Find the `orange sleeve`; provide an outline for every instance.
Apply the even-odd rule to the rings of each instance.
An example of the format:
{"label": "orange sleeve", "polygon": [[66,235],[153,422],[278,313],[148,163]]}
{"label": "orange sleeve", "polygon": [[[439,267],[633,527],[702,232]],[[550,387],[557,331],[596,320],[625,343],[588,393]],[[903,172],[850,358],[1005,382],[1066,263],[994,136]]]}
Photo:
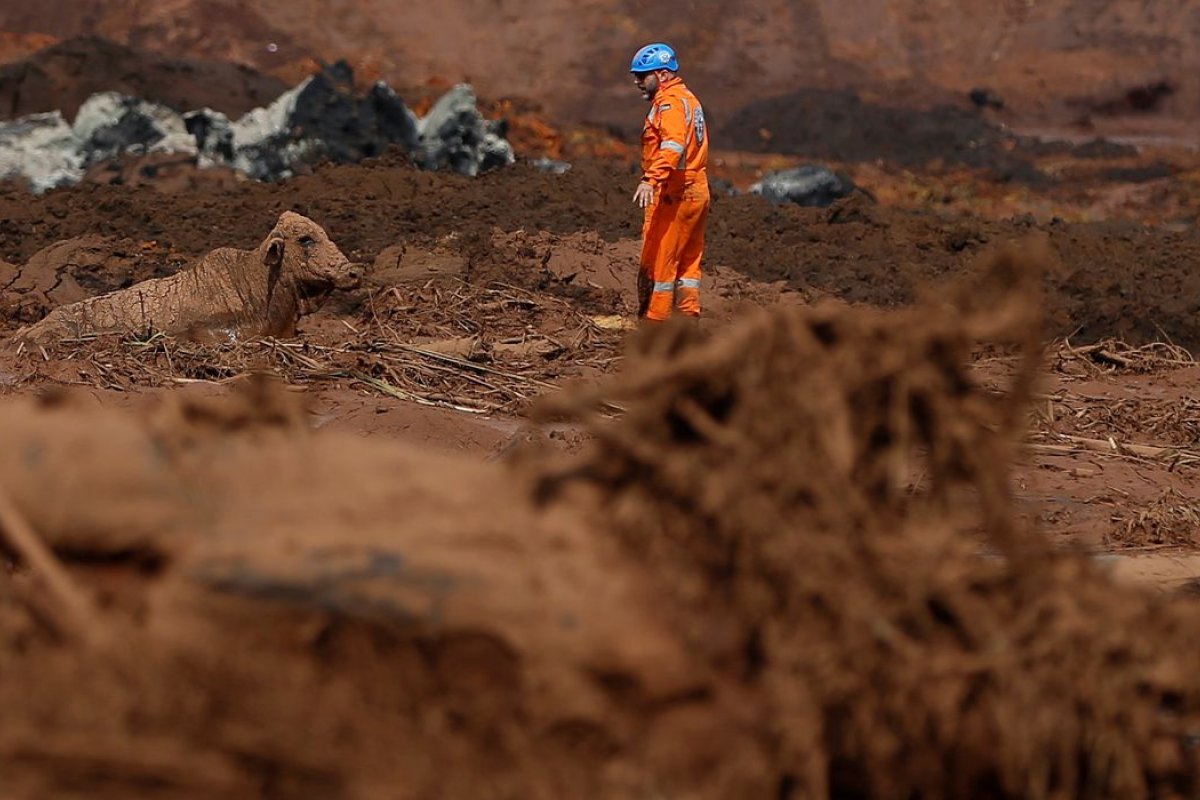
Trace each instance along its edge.
{"label": "orange sleeve", "polygon": [[681,168],[687,144],[688,123],[683,100],[677,96],[663,98],[657,107],[656,122],[659,142],[657,151],[649,154],[649,165],[645,168],[642,180],[657,187],[667,180],[672,170]]}

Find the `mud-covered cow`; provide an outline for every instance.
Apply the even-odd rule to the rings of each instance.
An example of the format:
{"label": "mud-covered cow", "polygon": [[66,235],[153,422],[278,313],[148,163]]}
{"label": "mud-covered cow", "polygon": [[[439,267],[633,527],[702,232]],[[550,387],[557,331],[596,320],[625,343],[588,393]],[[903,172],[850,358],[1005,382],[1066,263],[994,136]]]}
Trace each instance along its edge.
{"label": "mud-covered cow", "polygon": [[59,307],[38,322],[19,330],[13,338],[39,344],[92,334],[114,333],[139,334],[158,332],[175,335],[226,336],[291,336],[300,316],[316,311],[333,290],[356,288],[362,280],[359,267],[351,263],[316,222],[294,212],[283,212],[271,232],[255,251],[221,248],[211,251],[194,264],[169,277],[148,280],[125,289]]}

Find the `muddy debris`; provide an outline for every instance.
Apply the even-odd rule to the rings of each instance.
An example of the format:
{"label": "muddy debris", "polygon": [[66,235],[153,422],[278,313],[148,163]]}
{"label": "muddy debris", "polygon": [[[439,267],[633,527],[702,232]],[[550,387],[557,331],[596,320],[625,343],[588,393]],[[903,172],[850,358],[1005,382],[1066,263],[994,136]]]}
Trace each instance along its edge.
{"label": "muddy debris", "polygon": [[[642,354],[608,385],[546,400],[546,416],[588,421],[595,441],[583,455],[551,470],[537,467],[546,499],[583,485],[600,492],[625,550],[655,572],[683,620],[678,628],[693,656],[760,698],[760,736],[782,797],[1186,797],[1200,789],[1200,760],[1191,744],[1200,724],[1200,684],[1188,677],[1197,613],[1116,588],[1101,570],[1080,555],[1058,552],[1013,517],[1009,470],[1037,379],[1037,272],[1050,262],[1037,247],[997,254],[980,283],[962,286],[933,307],[886,314],[841,306],[760,313],[724,336],[699,341],[686,325],[645,343]],[[981,340],[1020,346],[1025,354],[1002,393],[982,392],[966,367],[970,349]],[[615,421],[590,416],[600,400],[629,409]]]}
{"label": "muddy debris", "polygon": [[[161,268],[181,265],[219,247],[255,248],[263,235],[262,222],[289,208],[319,220],[352,261],[371,265],[384,250],[402,244],[415,250],[444,252],[471,281],[493,281],[578,294],[581,285],[549,282],[543,269],[514,268],[516,249],[503,243],[519,235],[599,235],[605,242],[636,245],[641,222],[628,200],[633,173],[621,164],[579,159],[568,173],[553,176],[524,163],[473,178],[414,169],[408,157],[394,154],[351,165],[330,165],[282,184],[243,182],[205,184],[180,193],[134,191],[128,185],[83,186],[35,197],[15,186],[0,186],[0,258],[18,266],[55,242],[88,235],[107,235],[134,249],[149,241],[170,255],[165,261],[142,260],[136,280],[162,276]],[[910,212],[881,202],[868,208],[858,192],[826,209],[770,204],[761,197],[716,195],[706,241],[706,263],[766,283],[781,281],[798,291],[893,309],[913,303],[922,289],[962,270],[989,245],[1040,230],[1050,237],[1060,266],[1047,275],[1047,336],[1070,337],[1077,345],[1115,336],[1135,346],[1167,339],[1187,349],[1200,349],[1200,321],[1193,298],[1200,296],[1200,274],[1178,267],[1200,259],[1200,227],[1147,226],[1124,220],[1043,223],[1026,216],[998,220],[944,213],[936,207]],[[16,302],[0,287],[0,302]]]}
{"label": "muddy debris", "polygon": [[[1037,385],[1040,273],[1052,259],[1042,244],[1005,250],[932,302],[895,312],[836,304],[759,310],[710,338],[678,325],[636,339],[619,374],[544,400],[542,418],[580,420],[591,433],[582,452],[545,451],[535,437],[504,463],[436,455],[386,441],[308,430],[302,402],[261,380],[219,403],[175,394],[153,415],[97,407],[86,398],[0,403],[0,478],[28,529],[44,540],[118,645],[90,649],[55,634],[27,564],[0,579],[0,760],[18,797],[86,791],[90,797],[370,795],[539,797],[752,796],[817,797],[1190,797],[1200,788],[1200,764],[1191,743],[1200,727],[1200,687],[1190,667],[1200,655],[1196,604],[1115,584],[1092,560],[1056,550],[1014,516],[1009,475]],[[975,382],[969,356],[979,343],[1017,348],[1016,370],[999,390]],[[62,703],[67,687],[103,704]]]}

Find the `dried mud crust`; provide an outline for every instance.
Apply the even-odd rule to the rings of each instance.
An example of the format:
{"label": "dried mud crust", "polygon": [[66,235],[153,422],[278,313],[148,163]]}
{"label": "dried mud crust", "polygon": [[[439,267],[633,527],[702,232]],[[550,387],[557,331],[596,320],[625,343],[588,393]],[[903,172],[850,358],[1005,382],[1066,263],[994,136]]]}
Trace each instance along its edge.
{"label": "dried mud crust", "polygon": [[[513,266],[510,249],[495,232],[545,231],[559,235],[591,231],[608,241],[638,238],[641,221],[629,198],[636,174],[621,165],[583,162],[563,176],[547,175],[525,165],[474,179],[417,171],[387,158],[361,165],[330,167],[280,185],[245,184],[230,188],[201,187],[189,193],[163,194],[114,186],[86,186],[34,198],[14,186],[0,191],[0,258],[20,266],[46,245],[90,233],[152,243],[186,261],[218,246],[250,247],[259,242],[281,210],[294,210],[318,221],[353,262],[371,262],[385,249],[406,241],[446,248],[466,258],[468,280],[508,282],[525,288],[561,289],[571,296],[587,295],[587,288],[548,279],[546,270]],[[985,249],[1037,230],[1047,235],[1059,263],[1047,276],[1047,332],[1083,342],[1113,335],[1135,344],[1167,337],[1186,347],[1200,347],[1200,316],[1196,315],[1200,276],[1186,266],[1200,259],[1200,235],[1194,227],[1179,231],[1120,222],[1036,224],[1032,219],[989,221],[892,210],[855,199],[827,210],[775,207],[757,197],[716,197],[709,223],[706,256],[709,265],[729,267],[759,281],[779,281],[808,292],[885,307],[910,304],[925,284],[961,271]],[[145,262],[146,277],[163,273],[167,265]]]}
{"label": "dried mud crust", "polygon": [[[1028,509],[1066,545],[1117,554],[1117,559],[1156,554],[1168,563],[1178,558],[1174,583],[1181,584],[1194,570],[1189,563],[1197,545],[1196,523],[1200,500],[1196,492],[1196,471],[1200,464],[1200,411],[1193,397],[1198,365],[1192,356],[1178,347],[1164,343],[1135,347],[1107,339],[1085,347],[1059,341],[1048,348],[1046,377],[1042,394],[1032,407],[1029,451],[1035,462],[1019,483],[1027,493]],[[976,363],[981,372],[990,372],[997,362],[987,358]]]}

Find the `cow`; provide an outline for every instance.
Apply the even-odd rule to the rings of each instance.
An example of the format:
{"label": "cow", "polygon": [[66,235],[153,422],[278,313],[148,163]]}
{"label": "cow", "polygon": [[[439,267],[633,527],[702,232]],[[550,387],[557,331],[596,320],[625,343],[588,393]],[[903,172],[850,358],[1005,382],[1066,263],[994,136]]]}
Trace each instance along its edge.
{"label": "cow", "polygon": [[361,284],[362,274],[359,266],[351,263],[316,222],[299,214],[285,210],[267,237],[254,251],[223,247],[209,252],[192,265],[171,276],[148,280],[121,290],[58,307],[40,321],[17,331],[13,340],[41,344],[99,334],[147,335],[155,332],[183,336],[232,339],[259,336],[285,337],[293,335],[300,316],[316,311],[334,289],[354,289]]}

